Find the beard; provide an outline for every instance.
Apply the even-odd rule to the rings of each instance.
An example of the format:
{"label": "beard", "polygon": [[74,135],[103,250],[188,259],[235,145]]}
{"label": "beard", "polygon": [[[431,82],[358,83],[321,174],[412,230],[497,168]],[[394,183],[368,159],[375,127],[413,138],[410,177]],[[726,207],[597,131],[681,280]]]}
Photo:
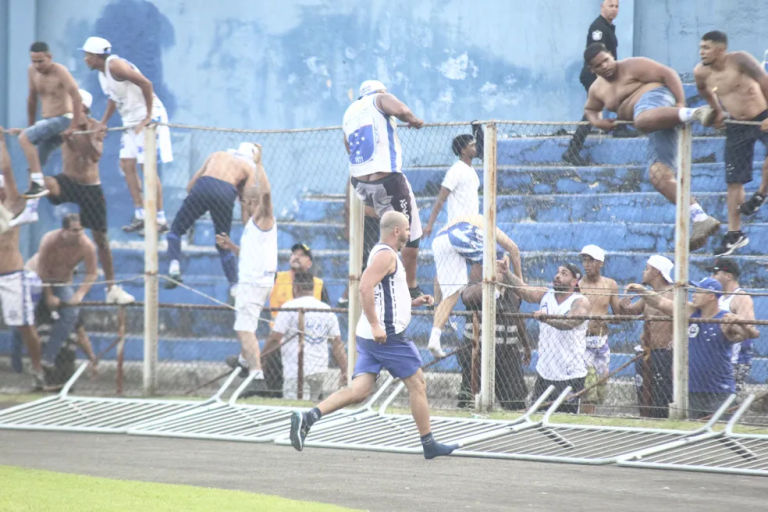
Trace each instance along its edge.
{"label": "beard", "polygon": [[566,285],[561,284],[557,284],[553,283],[553,289],[557,292],[561,292],[568,291],[570,287]]}

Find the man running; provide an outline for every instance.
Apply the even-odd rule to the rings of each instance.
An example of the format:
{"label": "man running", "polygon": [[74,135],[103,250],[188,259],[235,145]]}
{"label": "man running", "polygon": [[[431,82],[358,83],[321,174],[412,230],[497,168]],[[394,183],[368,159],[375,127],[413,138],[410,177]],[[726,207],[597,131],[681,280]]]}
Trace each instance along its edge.
{"label": "man running", "polygon": [[[694,69],[694,76],[699,93],[714,110],[713,124],[718,128],[725,128],[726,134],[725,159],[725,177],[727,185],[728,231],[714,255],[725,256],[748,244],[749,240],[741,230],[740,214],[753,215],[765,201],[768,191],[768,156],[763,164],[761,185],[746,203],[744,185],[752,181],[754,149],[755,143],[759,140],[768,150],[768,74],[754,57],[745,51],[727,53],[728,42],[727,35],[719,31],[710,31],[703,36],[699,46],[701,61]],[[725,123],[726,111],[732,120],[761,122],[760,126]]]}
{"label": "man running", "polygon": [[[589,301],[579,293],[579,281],[582,276],[578,268],[569,262],[559,266],[551,288],[527,286],[516,274],[508,276],[518,294],[524,301],[540,304],[540,309],[533,314],[540,324],[538,349],[539,357],[536,367],[537,377],[534,385],[533,396],[539,398],[550,385],[555,386],[555,396],[559,396],[570,385],[573,394],[584,390],[587,371],[585,362],[586,340],[588,321],[581,319],[572,319],[550,318],[551,315],[566,316],[581,316],[590,315],[592,306]],[[558,408],[559,412],[578,414],[580,405],[580,399],[566,401]]]}
{"label": "man running", "polygon": [[[721,309],[735,314],[747,320],[755,319],[753,298],[741,288],[739,283],[740,267],[735,260],[728,258],[717,258],[709,270],[713,273],[712,277],[722,284],[723,292],[718,301]],[[752,339],[746,339],[742,342],[734,344],[732,359],[736,389],[738,393],[743,390],[745,382],[751,371],[752,357]]]}
{"label": "man running", "polygon": [[[481,264],[483,259],[485,219],[481,214],[457,217],[434,238],[432,245],[433,256],[436,267],[437,288],[442,299],[435,311],[428,347],[434,358],[442,358],[446,355],[441,346],[442,329],[448,321],[451,313],[458,301],[462,290],[470,283],[466,264]],[[510,254],[513,270],[520,279],[522,277],[520,252],[518,246],[502,231],[497,226],[496,231],[497,244]],[[500,254],[497,259],[502,259]]]}
{"label": "man running", "polygon": [[308,412],[294,412],[291,418],[290,440],[296,450],[303,450],[305,439],[312,425],[324,416],[348,405],[360,402],[369,395],[382,368],[386,368],[393,377],[401,379],[408,390],[412,414],[420,435],[425,458],[430,459],[451,453],[457,446],[438,443],[432,436],[424,375],[421,368],[422,361],[413,342],[405,338],[404,334],[411,320],[411,308],[431,303],[434,299],[426,294],[411,301],[404,266],[397,253],[404,248],[410,239],[410,225],[412,221],[400,212],[388,211],[382,216],[380,242],[372,249],[366,269],[360,280],[360,296],[363,313],[357,326],[356,335],[358,356],[351,386],[338,391]]}
{"label": "man running", "polygon": [[[43,197],[49,193],[44,187],[42,168],[52,153],[62,142],[61,134],[66,131],[70,132],[77,128],[83,128],[86,122],[81,105],[81,99],[76,82],[65,66],[53,61],[48,45],[44,42],[34,42],[30,48],[31,64],[28,69],[29,92],[27,102],[28,126],[20,135],[19,142],[28,162],[30,177],[30,188],[23,196],[29,199]],[[35,122],[39,98],[42,119]]]}
{"label": "man running", "polygon": [[[668,418],[669,406],[673,399],[673,323],[669,321],[658,321],[646,320],[644,324],[641,345],[635,349],[648,355],[636,363],[637,387],[640,415],[644,417]],[[674,281],[672,276],[673,262],[662,255],[651,255],[642,274],[642,284],[649,286],[656,294],[667,299],[673,299]],[[621,313],[630,315],[665,316],[663,312],[641,298],[633,304],[631,297],[626,297],[620,301]]]}
{"label": "man running", "polygon": [[[721,310],[718,303],[718,298],[722,293],[722,285],[714,278],[706,278],[697,283],[690,283],[695,287],[691,303],[687,302],[687,310],[691,320],[700,319],[705,321],[691,323],[688,330],[689,371],[689,419],[699,419],[714,413],[735,389],[731,356],[734,344],[760,335],[753,326],[735,323],[706,323],[706,319],[718,319],[739,321],[744,319],[738,315]],[[645,301],[669,316],[674,315],[674,301],[658,295],[639,284],[629,284],[626,291],[639,293]]]}
{"label": "man running", "polygon": [[416,276],[419,243],[422,235],[422,227],[414,194],[406,177],[402,172],[402,150],[397,133],[396,119],[406,123],[412,128],[419,129],[424,125],[424,121],[415,116],[408,107],[393,95],[388,93],[384,84],[376,80],[367,80],[360,85],[359,98],[344,112],[343,127],[345,135],[345,145],[349,154],[351,181],[359,197],[367,205],[373,207],[380,219],[385,212],[393,210],[402,213],[409,219],[411,238],[402,252],[411,297],[416,298],[422,295]]}
{"label": "man running", "polygon": [[[601,275],[601,270],[605,261],[605,250],[595,245],[586,245],[580,253],[584,270],[584,275],[579,282],[579,290],[589,301],[591,305],[591,315],[609,315],[609,307],[614,314],[618,314],[620,309],[618,286],[615,280]],[[587,367],[588,373],[585,385],[589,387],[595,382],[609,374],[610,358],[611,353],[608,341],[608,322],[604,320],[590,320],[587,329],[585,360]],[[603,404],[606,398],[607,382],[591,390],[585,398],[585,402],[591,406]]]}
{"label": "man running", "polygon": [[[124,232],[138,232],[143,233],[144,219],[142,184],[137,172],[137,164],[144,165],[144,129],[151,123],[168,123],[168,116],[164,106],[153,90],[153,84],[132,63],[111,53],[111,44],[105,39],[97,37],[89,37],[81,48],[85,53],[85,62],[90,69],[99,71],[98,77],[103,92],[109,98],[101,123],[105,127],[116,109],[120,114],[124,127],[132,127],[123,131],[121,136],[120,165],[135,207],[134,217],[130,225],[123,227]],[[170,132],[168,126],[157,126],[157,145],[159,162],[168,163],[173,160]],[[159,235],[168,232],[169,228],[163,207],[162,184],[158,178],[157,185],[157,222]]]}
{"label": "man running", "polygon": [[[188,194],[174,220],[170,232],[167,236],[170,262],[169,275],[174,281],[167,281],[164,288],[169,289],[175,288],[182,279],[180,268],[181,250],[181,238],[205,212],[210,212],[217,239],[216,246],[224,273],[232,289],[237,284],[237,260],[232,247],[228,242],[232,224],[232,218],[235,201],[239,198],[242,206],[242,193],[253,185],[256,174],[256,167],[261,165],[261,156],[255,144],[244,142],[236,149],[215,152],[208,157],[200,169],[193,175],[187,186]],[[246,208],[242,208],[243,222],[247,224],[248,216]]]}
{"label": "man running", "polygon": [[[697,109],[685,108],[685,96],[682,83],[676,71],[647,58],[635,57],[616,61],[603,44],[593,43],[584,51],[584,58],[598,78],[589,89],[588,99],[584,108],[587,119],[593,126],[609,132],[617,126],[614,119],[600,119],[600,114],[604,108],[617,113],[618,119],[634,122],[635,128],[648,134],[647,153],[650,180],[654,187],[671,203],[675,205],[677,186],[675,171],[679,133],[677,126],[696,120],[707,124],[712,114],[711,107],[701,107]],[[720,222],[707,215],[698,203],[692,197],[690,211],[692,229],[690,243],[691,251],[704,246],[708,237],[717,232]]]}
{"label": "man running", "polygon": [[5,139],[4,129],[0,126],[0,169],[2,180],[0,184],[0,209],[4,212],[5,230],[0,230],[0,304],[5,325],[18,328],[26,345],[31,360],[36,389],[42,389],[44,382],[43,372],[40,360],[41,343],[34,325],[34,307],[32,297],[32,287],[24,270],[24,262],[19,246],[19,236],[20,228],[6,226],[10,216],[23,210],[25,201],[18,191]]}

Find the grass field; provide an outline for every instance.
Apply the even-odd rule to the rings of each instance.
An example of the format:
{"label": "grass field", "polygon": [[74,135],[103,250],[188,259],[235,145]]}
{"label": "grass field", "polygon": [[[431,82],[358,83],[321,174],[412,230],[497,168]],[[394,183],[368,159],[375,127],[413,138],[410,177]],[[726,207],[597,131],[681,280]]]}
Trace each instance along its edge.
{"label": "grass field", "polygon": [[4,466],[0,466],[0,508],[3,512],[44,511],[56,512],[75,511],[81,512],[124,511],[139,511],[146,512],[163,511],[174,512],[179,511],[190,512],[219,510],[234,511],[260,511],[343,512],[351,509],[325,504],[291,500],[279,497],[244,492],[176,485],[117,480]]}

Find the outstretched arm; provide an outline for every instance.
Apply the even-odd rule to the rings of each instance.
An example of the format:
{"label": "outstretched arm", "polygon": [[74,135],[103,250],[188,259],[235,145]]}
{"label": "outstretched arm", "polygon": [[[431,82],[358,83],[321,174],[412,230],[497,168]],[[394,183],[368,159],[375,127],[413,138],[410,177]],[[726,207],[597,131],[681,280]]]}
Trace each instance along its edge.
{"label": "outstretched arm", "polygon": [[34,71],[32,66],[30,65],[28,69],[28,93],[27,104],[28,126],[31,126],[35,123],[37,110],[37,93],[33,78]]}
{"label": "outstretched arm", "polygon": [[[626,287],[626,292],[635,292],[642,296],[644,302],[652,307],[657,309],[670,316],[674,316],[674,301],[666,298],[655,292],[646,288],[642,284],[633,283]],[[695,308],[691,302],[687,302],[687,313],[691,314],[695,312]]]}
{"label": "outstretched arm", "polygon": [[88,123],[87,117],[83,113],[82,99],[80,95],[79,88],[77,83],[66,67],[57,64],[55,68],[57,73],[61,78],[65,88],[72,101],[73,107],[73,117],[71,125],[71,129],[80,128],[85,128]]}
{"label": "outstretched arm", "polygon": [[547,292],[549,290],[544,287],[535,287],[526,285],[522,279],[509,270],[509,261],[505,258],[497,262],[497,272],[502,279],[503,283],[515,287],[514,292],[526,302],[539,303]]}
{"label": "outstretched arm", "polygon": [[[753,325],[743,324],[722,324],[722,331],[726,338],[733,343],[737,343],[749,339],[753,339],[759,337],[759,332]],[[723,316],[723,320],[742,321],[746,319],[738,315],[730,313]]]}
{"label": "outstretched arm", "polygon": [[393,95],[388,93],[376,95],[376,106],[384,113],[395,117],[402,122],[408,123],[409,127],[416,128],[420,128],[424,125],[424,121],[414,115],[412,111],[402,102]]}
{"label": "outstretched arm", "polygon": [[273,206],[271,198],[271,186],[262,162],[262,146],[259,144],[255,144],[258,148],[258,154],[254,156],[254,162],[256,166],[256,182],[261,198],[258,211],[256,215],[257,219],[274,219],[273,210]]}
{"label": "outstretched arm", "polygon": [[513,271],[516,276],[522,280],[521,255],[518,247],[514,241],[505,234],[502,230],[497,227],[496,230],[497,243],[506,250],[509,254],[513,268]]}
{"label": "outstretched arm", "polygon": [[612,131],[615,127],[615,121],[612,119],[601,119],[602,112],[605,107],[604,101],[599,97],[593,83],[588,92],[588,98],[584,108],[584,115],[589,123],[596,128],[606,131]]}
{"label": "outstretched arm", "polygon": [[429,219],[426,225],[423,230],[424,236],[428,236],[432,233],[435,222],[444,204],[451,192],[452,191],[444,186],[441,186],[440,191],[433,206]]}

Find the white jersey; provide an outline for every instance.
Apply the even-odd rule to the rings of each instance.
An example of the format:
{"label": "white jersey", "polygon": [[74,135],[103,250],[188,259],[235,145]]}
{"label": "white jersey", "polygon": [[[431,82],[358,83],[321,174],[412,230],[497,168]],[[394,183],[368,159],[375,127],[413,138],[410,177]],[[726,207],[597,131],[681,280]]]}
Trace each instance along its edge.
{"label": "white jersey", "polygon": [[261,230],[250,218],[246,224],[241,238],[240,247],[238,273],[238,282],[244,284],[273,286],[277,269],[278,256],[277,241],[277,223],[268,231]]}
{"label": "white jersey", "polygon": [[[731,309],[731,304],[737,293],[742,291],[742,288],[738,288],[728,295],[721,295],[718,300],[718,305],[720,309],[729,313],[733,312]],[[731,359],[733,364],[738,364],[738,360],[742,344],[743,343],[739,342],[732,345],[732,350]]]}
{"label": "white jersey", "polygon": [[[572,330],[560,330],[540,321],[539,346],[539,357],[536,368],[539,375],[547,380],[560,381],[584,377],[588,374],[584,359],[586,348],[586,337],[588,322],[584,322]],[[573,294],[560,304],[556,300],[554,290],[549,290],[541,300],[540,308],[551,315],[568,315],[575,300],[585,297],[578,293]]]}
{"label": "white jersey", "polygon": [[[111,60],[120,59],[126,61],[135,71],[140,72],[136,66],[130,62],[115,55],[111,55],[106,59],[104,72],[100,72],[98,76],[101,87],[105,95],[115,102],[118,111],[122,119],[123,126],[131,126],[136,125],[146,118],[146,103],[140,87],[132,82],[116,80],[111,74],[109,67]],[[165,107],[154,92],[153,94],[152,119],[165,115]]]}
{"label": "white jersey", "polygon": [[458,217],[473,215],[479,214],[479,199],[478,190],[480,186],[480,181],[477,172],[470,166],[460,160],[451,166],[443,179],[442,186],[451,191],[447,198],[447,210],[448,222]]}
{"label": "white jersey", "polygon": [[[332,339],[340,336],[340,329],[337,317],[333,312],[305,312],[304,319],[304,353],[303,364],[305,377],[327,371],[329,359],[328,342]],[[287,302],[282,305],[283,310],[278,313],[273,330],[283,335],[281,350],[284,379],[297,379],[298,359],[299,324],[297,311],[286,311],[286,309],[331,309],[328,305],[310,296],[304,296]]]}
{"label": "white jersey", "polygon": [[[404,267],[396,252],[396,269],[392,274],[388,274],[374,289],[375,310],[378,320],[389,337],[403,332],[409,325],[411,318],[411,299]],[[357,326],[356,335],[366,339],[373,339],[372,328],[363,312]],[[392,248],[385,244],[377,244],[371,250],[368,260],[368,266],[370,266],[375,255],[382,250],[388,250],[395,252]]]}
{"label": "white jersey", "polygon": [[375,94],[363,97],[352,104],[344,114],[343,123],[343,128],[350,150],[349,158],[350,172],[353,177],[358,177],[380,172],[401,172],[402,166],[402,151],[399,139],[396,132],[396,122],[394,117],[386,114],[380,110],[376,104],[376,99],[379,95]]}

